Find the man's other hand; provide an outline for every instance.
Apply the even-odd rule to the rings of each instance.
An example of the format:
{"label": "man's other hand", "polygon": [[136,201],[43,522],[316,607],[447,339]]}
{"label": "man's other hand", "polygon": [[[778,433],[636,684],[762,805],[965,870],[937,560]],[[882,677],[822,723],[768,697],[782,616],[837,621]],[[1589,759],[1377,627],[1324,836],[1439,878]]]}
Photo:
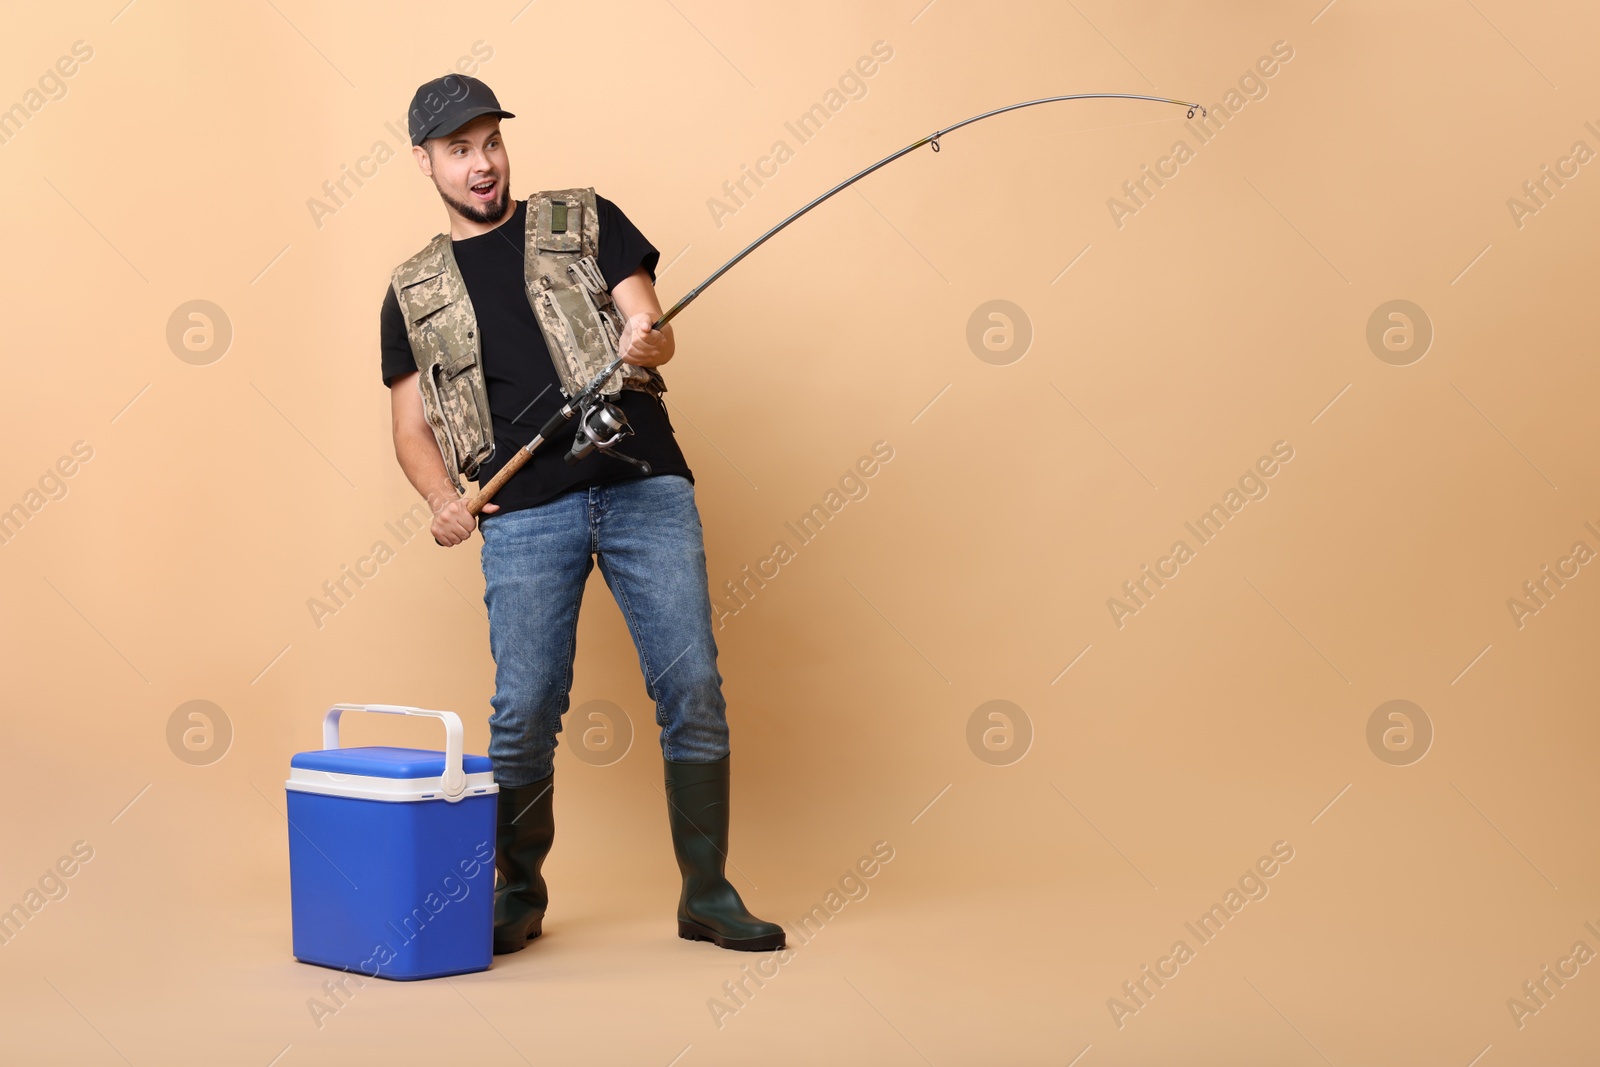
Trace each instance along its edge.
{"label": "man's other hand", "polygon": [[656,318],[648,313],[640,312],[628,318],[619,342],[619,348],[625,363],[647,367],[658,366],[671,357],[664,333],[651,328]]}
{"label": "man's other hand", "polygon": [[[468,511],[466,498],[457,496],[435,512],[431,525],[431,532],[436,542],[444,546],[452,546],[469,539],[476,527],[476,518]],[[499,506],[488,502],[482,509],[483,514],[491,514],[499,510]]]}

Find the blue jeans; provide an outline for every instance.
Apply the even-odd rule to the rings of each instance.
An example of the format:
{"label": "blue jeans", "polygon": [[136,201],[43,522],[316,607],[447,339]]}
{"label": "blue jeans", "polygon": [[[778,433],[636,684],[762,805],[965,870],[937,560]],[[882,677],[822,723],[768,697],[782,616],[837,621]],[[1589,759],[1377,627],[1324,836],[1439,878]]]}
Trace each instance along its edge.
{"label": "blue jeans", "polygon": [[595,559],[624,617],[637,650],[648,696],[655,702],[663,756],[673,761],[712,762],[729,755],[729,742],[707,582],[703,536],[692,483],[679,475],[656,475],[575,490],[535,507],[481,517],[482,562],[496,680],[489,751],[497,782],[508,787],[523,786],[550,776],[563,714],[568,710],[580,602]]}

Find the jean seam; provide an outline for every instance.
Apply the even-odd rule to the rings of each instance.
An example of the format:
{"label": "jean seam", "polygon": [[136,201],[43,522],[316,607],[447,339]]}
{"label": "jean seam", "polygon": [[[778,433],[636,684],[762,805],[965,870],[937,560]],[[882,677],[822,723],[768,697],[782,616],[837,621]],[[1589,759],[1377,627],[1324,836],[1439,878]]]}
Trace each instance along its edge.
{"label": "jean seam", "polygon": [[[564,702],[570,707],[570,692],[573,681],[575,652],[575,641],[581,613],[582,586],[580,586],[578,600],[578,609],[573,611],[573,621],[568,631],[564,652],[564,673],[557,706]],[[564,723],[565,709],[561,709],[556,716],[556,727],[552,732],[550,750],[553,757],[561,727]]]}
{"label": "jean seam", "polygon": [[633,610],[625,588],[625,582],[619,573],[616,579],[615,593],[622,603],[623,611],[627,617],[631,633],[635,638],[644,671],[647,688],[653,692],[653,696],[659,708],[661,697],[656,690],[654,671],[643,639],[643,631]]}

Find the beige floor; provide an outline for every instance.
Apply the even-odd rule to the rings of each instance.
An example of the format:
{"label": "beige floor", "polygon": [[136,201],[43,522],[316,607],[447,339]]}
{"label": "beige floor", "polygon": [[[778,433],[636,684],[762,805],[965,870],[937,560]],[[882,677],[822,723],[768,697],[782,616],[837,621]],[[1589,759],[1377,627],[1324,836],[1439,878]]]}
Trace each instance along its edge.
{"label": "beige floor", "polygon": [[[1394,815],[1384,774],[1367,772],[1326,812],[1334,790],[1299,783],[1261,804],[1240,793],[1244,823],[1196,849],[1179,813],[1148,843],[1135,844],[1114,810],[1097,813],[1131,851],[1122,857],[1026,759],[1006,778],[963,770],[933,806],[917,814],[937,790],[868,812],[818,806],[820,824],[784,829],[832,861],[798,861],[744,809],[735,821],[736,882],[757,911],[789,925],[793,955],[783,963],[677,939],[673,922],[675,876],[646,748],[605,769],[561,761],[557,844],[548,868],[553,900],[545,937],[478,974],[408,984],[374,980],[335,1000],[323,986],[335,973],[290,959],[281,792],[235,781],[215,796],[179,780],[158,781],[112,824],[87,795],[73,818],[96,852],[3,952],[6,1064],[257,1064],[424,1063],[451,1056],[483,1063],[713,1064],[780,1063],[1098,1064],[1470,1064],[1567,1064],[1593,1062],[1596,1012],[1587,968],[1518,1031],[1504,1003],[1579,938],[1593,945],[1581,902],[1553,907],[1596,874],[1592,852],[1561,851],[1532,828],[1524,841],[1567,884],[1558,893],[1443,781],[1430,780],[1420,814],[1430,835]],[[1208,945],[1187,930],[1277,839],[1295,850]],[[793,936],[794,925],[877,840],[889,841],[895,857],[876,872],[809,942]],[[1107,1002],[1180,939],[1196,951],[1119,1029]],[[772,976],[758,986],[743,969],[759,960]],[[723,986],[743,980],[750,993],[734,1001]],[[747,775],[735,799],[759,788]]]}

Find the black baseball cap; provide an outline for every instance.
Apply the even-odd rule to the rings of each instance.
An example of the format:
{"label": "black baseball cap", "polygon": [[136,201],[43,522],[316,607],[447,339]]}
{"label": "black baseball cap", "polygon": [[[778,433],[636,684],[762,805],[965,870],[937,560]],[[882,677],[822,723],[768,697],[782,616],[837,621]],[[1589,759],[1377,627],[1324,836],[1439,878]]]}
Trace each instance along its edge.
{"label": "black baseball cap", "polygon": [[411,142],[415,146],[428,139],[452,133],[473,119],[487,114],[509,119],[516,115],[501,108],[493,91],[481,80],[462,74],[452,73],[425,83],[415,91],[408,113],[408,126]]}

